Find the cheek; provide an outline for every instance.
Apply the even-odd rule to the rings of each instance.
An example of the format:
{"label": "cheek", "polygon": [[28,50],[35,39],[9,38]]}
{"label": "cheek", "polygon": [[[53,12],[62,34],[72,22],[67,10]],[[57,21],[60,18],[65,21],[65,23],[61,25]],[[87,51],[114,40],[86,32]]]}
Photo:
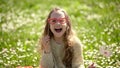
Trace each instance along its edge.
{"label": "cheek", "polygon": [[66,31],[67,27],[67,25],[63,25],[63,31]]}
{"label": "cheek", "polygon": [[50,27],[51,31],[53,28],[53,26],[51,24]]}
{"label": "cheek", "polygon": [[54,27],[54,26],[50,24],[50,29],[53,33]]}

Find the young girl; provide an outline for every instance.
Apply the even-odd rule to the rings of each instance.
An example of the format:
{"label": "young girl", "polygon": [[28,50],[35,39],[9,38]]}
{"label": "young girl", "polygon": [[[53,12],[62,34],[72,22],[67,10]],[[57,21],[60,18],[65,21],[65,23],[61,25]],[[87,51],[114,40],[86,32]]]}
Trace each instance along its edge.
{"label": "young girl", "polygon": [[81,45],[80,41],[74,34],[71,27],[71,22],[69,17],[66,12],[62,9],[58,8],[54,8],[49,14],[47,20],[46,18],[46,23],[45,28],[41,41],[41,55],[42,55],[40,63],[40,67],[43,68],[84,68],[83,56],[82,49],[82,43]]}

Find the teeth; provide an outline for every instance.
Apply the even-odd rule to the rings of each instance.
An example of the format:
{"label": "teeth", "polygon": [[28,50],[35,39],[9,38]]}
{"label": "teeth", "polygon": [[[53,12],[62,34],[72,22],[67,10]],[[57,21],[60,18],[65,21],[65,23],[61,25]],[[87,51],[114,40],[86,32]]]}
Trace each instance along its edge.
{"label": "teeth", "polygon": [[54,28],[57,29],[63,29],[61,28]]}
{"label": "teeth", "polygon": [[62,28],[58,29],[55,29],[56,32],[61,32],[62,30]]}

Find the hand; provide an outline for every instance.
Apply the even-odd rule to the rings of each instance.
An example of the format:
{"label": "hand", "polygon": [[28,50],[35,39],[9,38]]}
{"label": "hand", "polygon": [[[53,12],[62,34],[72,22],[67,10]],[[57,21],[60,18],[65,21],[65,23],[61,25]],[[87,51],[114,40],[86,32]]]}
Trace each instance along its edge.
{"label": "hand", "polygon": [[42,43],[43,49],[45,53],[49,53],[50,51],[50,37],[48,35],[42,38]]}
{"label": "hand", "polygon": [[39,67],[39,68],[43,68],[41,64]]}
{"label": "hand", "polygon": [[94,65],[94,63],[93,63],[87,68],[96,68]]}

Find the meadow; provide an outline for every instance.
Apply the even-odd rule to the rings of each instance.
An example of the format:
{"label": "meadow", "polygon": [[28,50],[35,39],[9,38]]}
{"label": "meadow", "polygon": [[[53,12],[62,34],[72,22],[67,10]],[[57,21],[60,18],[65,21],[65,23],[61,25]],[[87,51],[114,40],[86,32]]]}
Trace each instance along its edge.
{"label": "meadow", "polygon": [[86,68],[90,65],[88,64],[94,63],[97,68],[119,68],[120,66],[120,0],[59,0],[61,1],[55,0],[0,0],[0,68],[15,68],[18,66],[32,66],[33,68],[37,68],[39,65],[39,61],[41,57],[39,52],[37,51],[39,40],[44,29],[45,20],[50,10],[55,7],[60,7],[66,10],[69,15],[72,22],[72,26],[73,28],[76,32],[79,38],[84,46],[83,52],[85,61],[85,66]]}

